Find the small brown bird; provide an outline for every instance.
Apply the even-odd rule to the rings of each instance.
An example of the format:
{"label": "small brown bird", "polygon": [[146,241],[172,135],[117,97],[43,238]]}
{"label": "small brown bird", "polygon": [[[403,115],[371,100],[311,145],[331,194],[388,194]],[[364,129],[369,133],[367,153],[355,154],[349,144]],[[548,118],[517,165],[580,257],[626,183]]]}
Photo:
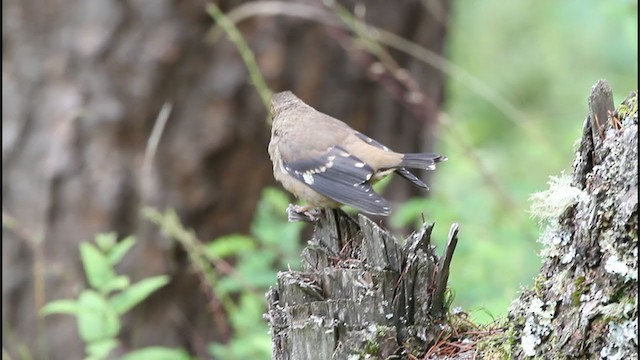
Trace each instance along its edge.
{"label": "small brown bird", "polygon": [[410,172],[406,168],[434,170],[436,163],[446,160],[443,156],[432,153],[409,153],[405,154],[394,152],[382,144],[353,129],[343,122],[320,112],[305,103],[289,91],[274,94],[271,99],[271,113],[273,117],[271,140],[268,149],[273,165],[274,176],[286,189],[297,197],[307,202],[309,206],[294,211],[305,213],[312,208],[336,208],[344,204],[349,205],[365,213],[387,216],[391,213],[389,203],[372,189],[372,184],[394,172],[419,187],[427,189],[426,185]]}

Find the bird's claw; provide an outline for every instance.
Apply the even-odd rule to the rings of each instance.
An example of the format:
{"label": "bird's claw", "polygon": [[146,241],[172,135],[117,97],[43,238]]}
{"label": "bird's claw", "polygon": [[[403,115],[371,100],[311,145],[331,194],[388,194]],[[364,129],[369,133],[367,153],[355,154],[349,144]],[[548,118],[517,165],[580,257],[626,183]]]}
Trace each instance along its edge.
{"label": "bird's claw", "polygon": [[316,209],[313,209],[308,206],[303,206],[291,204],[287,207],[288,222],[296,222],[300,221],[309,222],[315,222],[319,220],[320,210]]}

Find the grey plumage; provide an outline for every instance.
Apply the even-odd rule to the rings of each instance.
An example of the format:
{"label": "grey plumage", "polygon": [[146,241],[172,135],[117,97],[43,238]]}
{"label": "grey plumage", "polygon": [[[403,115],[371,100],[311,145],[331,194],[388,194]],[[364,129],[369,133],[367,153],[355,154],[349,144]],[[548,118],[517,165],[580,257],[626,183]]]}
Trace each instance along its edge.
{"label": "grey plumage", "polygon": [[421,153],[403,154],[392,151],[384,145],[353,129],[341,121],[320,112],[306,104],[289,91],[274,94],[271,100],[273,121],[269,153],[273,164],[274,176],[287,190],[308,203],[309,207],[322,208],[334,208],[346,204],[366,213],[378,215],[389,215],[391,210],[388,202],[372,190],[372,184],[394,171],[418,187],[427,188],[425,184],[410,172],[406,168],[435,169],[435,164],[447,158],[431,153]]}

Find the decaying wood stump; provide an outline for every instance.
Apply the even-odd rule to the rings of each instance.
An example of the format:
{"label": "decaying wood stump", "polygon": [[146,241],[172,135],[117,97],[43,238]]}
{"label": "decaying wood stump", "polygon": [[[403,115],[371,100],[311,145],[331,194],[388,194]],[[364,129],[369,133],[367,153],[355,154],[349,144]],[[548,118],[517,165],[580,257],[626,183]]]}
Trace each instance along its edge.
{"label": "decaying wood stump", "polygon": [[445,292],[449,265],[457,240],[457,225],[452,225],[446,253],[439,261],[429,239],[434,225],[426,225],[409,237],[403,245],[365,216],[359,215],[357,222],[340,210],[325,211],[316,227],[310,244],[303,252],[304,272],[290,271],[279,273],[277,287],[268,292],[269,310],[267,316],[271,326],[274,359],[345,359],[355,356],[366,356],[384,359],[402,355],[406,348],[423,348],[434,341],[442,331],[439,324],[445,314]]}

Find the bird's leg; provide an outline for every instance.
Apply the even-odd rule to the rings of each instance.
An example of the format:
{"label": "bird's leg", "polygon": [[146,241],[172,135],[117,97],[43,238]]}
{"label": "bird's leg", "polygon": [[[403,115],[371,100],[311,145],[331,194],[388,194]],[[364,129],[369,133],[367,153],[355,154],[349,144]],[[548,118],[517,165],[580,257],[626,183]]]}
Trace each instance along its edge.
{"label": "bird's leg", "polygon": [[288,221],[291,222],[303,221],[308,222],[315,222],[319,219],[320,211],[308,205],[304,206],[290,204],[287,208]]}

